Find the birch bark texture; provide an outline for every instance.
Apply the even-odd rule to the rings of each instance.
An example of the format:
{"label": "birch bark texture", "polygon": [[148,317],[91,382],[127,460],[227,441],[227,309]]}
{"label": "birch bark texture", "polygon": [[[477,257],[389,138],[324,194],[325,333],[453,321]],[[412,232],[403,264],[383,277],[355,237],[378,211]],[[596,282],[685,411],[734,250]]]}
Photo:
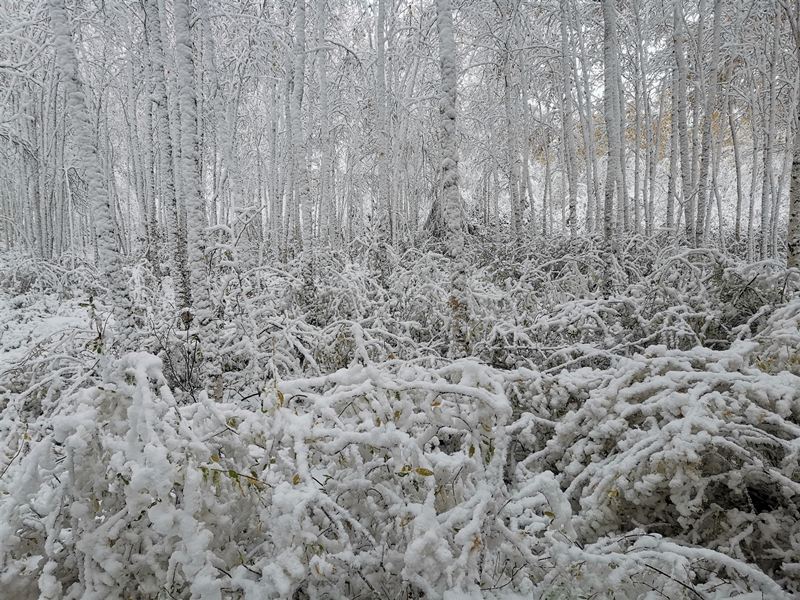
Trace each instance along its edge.
{"label": "birch bark texture", "polygon": [[[800,92],[797,96],[798,107],[795,111],[794,136],[792,151],[791,179],[789,197],[789,218],[787,236],[787,267],[792,268],[800,267]],[[786,14],[791,27],[796,46],[795,51],[798,64],[800,66],[800,0],[779,0]]]}
{"label": "birch bark texture", "polygon": [[695,236],[695,246],[705,246],[707,239],[707,224],[705,220],[706,211],[707,195],[709,188],[708,181],[713,143],[713,134],[712,125],[716,100],[721,20],[721,0],[714,0],[713,17],[713,34],[711,68],[707,89],[702,138],[701,159],[700,170],[698,182],[697,209],[697,224]]}
{"label": "birch bark texture", "polygon": [[54,34],[53,41],[59,73],[65,89],[67,114],[73,128],[79,164],[83,170],[94,223],[95,241],[100,270],[111,289],[115,315],[119,327],[118,334],[124,339],[132,330],[130,303],[123,278],[122,262],[117,243],[118,234],[114,216],[114,207],[101,164],[97,142],[98,137],[90,113],[85,88],[80,76],[76,51],[64,0],[49,0],[48,7]]}
{"label": "birch bark texture", "polygon": [[[185,214],[187,249],[186,264],[181,265],[181,276],[186,293],[185,308],[192,308],[198,313],[209,311],[210,305],[206,273],[205,244],[206,214],[201,181],[200,148],[195,77],[195,51],[191,28],[192,12],[191,0],[176,0],[174,19],[175,41],[175,62],[180,113],[180,168],[181,190],[185,206]],[[185,312],[184,320],[191,321],[191,313]],[[200,316],[201,323],[209,317],[206,313]],[[178,236],[183,234],[179,219]]]}
{"label": "birch bark texture", "polygon": [[616,44],[616,11],[613,0],[603,0],[604,42],[604,103],[606,126],[606,131],[608,139],[608,155],[604,201],[604,238],[607,243],[611,242],[614,230],[614,200],[615,184],[619,179],[618,175],[621,140],[620,139],[618,86],[619,76],[619,60]]}
{"label": "birch bark texture", "polygon": [[468,348],[468,316],[467,267],[462,219],[462,202],[459,187],[459,153],[457,129],[457,74],[456,51],[452,12],[450,0],[436,0],[436,6],[441,78],[440,120],[442,147],[442,189],[443,211],[446,228],[446,244],[451,264],[451,295],[449,302],[452,313],[452,331],[450,353],[453,358],[466,356]]}
{"label": "birch bark texture", "polygon": [[573,93],[570,43],[567,25],[568,21],[568,11],[567,0],[560,0],[561,59],[562,67],[563,104],[562,108],[563,114],[563,133],[565,140],[567,180],[568,178],[569,209],[568,222],[571,236],[577,236],[577,154],[573,128]]}

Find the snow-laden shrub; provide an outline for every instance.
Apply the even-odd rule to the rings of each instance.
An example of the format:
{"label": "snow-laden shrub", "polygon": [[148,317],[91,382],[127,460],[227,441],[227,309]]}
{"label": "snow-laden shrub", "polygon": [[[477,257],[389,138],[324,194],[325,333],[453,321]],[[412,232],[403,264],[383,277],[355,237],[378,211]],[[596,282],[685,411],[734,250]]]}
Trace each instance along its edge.
{"label": "snow-laden shrub", "polygon": [[[397,362],[379,367],[355,365],[322,378],[273,383],[247,405],[213,403],[203,391],[195,404],[179,406],[167,386],[159,358],[139,352],[108,363],[102,384],[75,391],[26,424],[23,437],[4,436],[5,444],[19,443],[22,455],[4,470],[0,508],[0,580],[17,597],[157,597],[164,592],[174,597],[288,597],[301,587],[346,597],[368,592],[386,594],[401,581],[434,597],[444,589],[476,587],[474,572],[487,544],[502,546],[504,528],[494,524],[500,506],[507,438],[503,431],[511,410],[497,381],[478,363],[461,362],[436,371]],[[2,422],[4,432],[19,426],[20,414],[7,412]],[[502,561],[495,560],[482,578],[487,585],[490,572],[502,578]],[[548,493],[558,493],[551,476],[544,479]]]}
{"label": "snow-laden shrub", "polygon": [[64,256],[60,263],[45,260],[24,254],[11,253],[4,256],[4,260],[0,264],[0,288],[17,295],[35,291],[39,293],[57,293],[62,299],[71,298],[86,291],[104,292],[104,288],[97,284],[97,277],[93,268],[83,259],[73,256]]}
{"label": "snow-laden shrub", "polygon": [[114,324],[100,298],[87,302],[91,328],[64,331],[39,344],[0,378],[0,586],[13,598],[412,598],[674,598],[786,598],[800,592],[800,446],[800,324],[796,274],[769,263],[743,267],[712,251],[663,249],[636,237],[608,250],[597,239],[470,246],[471,358],[448,360],[448,261],[442,254],[412,250],[394,257],[386,288],[373,271],[334,254],[316,257],[314,294],[307,294],[300,260],[283,268],[257,266],[237,258],[235,245],[213,255],[220,272],[211,280],[214,309],[209,322],[181,323],[166,279],[159,285],[146,268],[130,269],[134,303],[150,325],[136,340],[143,352],[129,353],[113,337]]}
{"label": "snow-laden shrub", "polygon": [[797,588],[791,565],[798,560],[796,506],[797,446],[797,382],[745,367],[753,344],[724,353],[692,355],[653,347],[649,356],[622,360],[611,370],[580,369],[551,377],[525,370],[499,371],[468,359],[436,368],[398,359],[380,363],[355,359],[350,366],[320,377],[271,380],[257,395],[236,403],[215,403],[202,391],[194,404],[179,405],[167,385],[160,359],[141,352],[108,362],[96,384],[63,394],[34,415],[6,410],[0,423],[5,448],[16,452],[0,478],[0,581],[15,597],[78,598],[121,596],[140,598],[285,598],[302,592],[318,598],[399,598],[411,593],[439,599],[447,592],[475,593],[500,588],[546,597],[643,597],[651,587],[676,598],[692,597],[691,589],[720,599],[755,588],[782,598],[781,589],[765,572],[790,589]]}
{"label": "snow-laden shrub", "polygon": [[800,527],[797,517],[800,504],[800,378],[785,371],[772,376],[751,365],[760,348],[755,342],[740,342],[727,351],[695,350],[684,352],[653,346],[645,355],[619,359],[614,367],[603,371],[568,371],[542,379],[542,393],[522,403],[537,408],[539,414],[555,421],[554,434],[543,447],[526,454],[518,468],[532,476],[544,467],[562,474],[560,482],[570,500],[580,508],[578,529],[587,541],[616,532],[641,529],[692,545],[719,551],[754,564],[793,589],[800,583],[791,565],[800,562]]}

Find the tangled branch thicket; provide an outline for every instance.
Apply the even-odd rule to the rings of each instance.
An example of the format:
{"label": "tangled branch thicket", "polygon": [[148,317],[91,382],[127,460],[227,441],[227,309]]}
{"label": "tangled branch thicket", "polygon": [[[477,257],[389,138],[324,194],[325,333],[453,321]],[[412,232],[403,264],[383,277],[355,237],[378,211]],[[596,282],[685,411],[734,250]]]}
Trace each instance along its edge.
{"label": "tangled branch thicket", "polygon": [[[93,328],[66,330],[39,344],[0,379],[0,585],[13,598],[518,598],[757,598],[788,598],[800,591],[800,275],[771,262],[746,265],[712,250],[679,249],[632,237],[611,250],[589,238],[513,245],[475,238],[470,244],[470,357],[450,360],[449,261],[433,247],[393,256],[385,289],[369,265],[369,248],[316,256],[312,302],[296,264],[282,269],[247,264],[233,252],[213,266],[214,320],[182,330],[169,296],[141,264],[131,271],[135,309],[149,326],[135,336],[136,352],[115,341],[97,297],[90,304]],[[15,256],[0,272],[6,295],[23,305],[37,294],[88,295],[89,271],[50,266],[44,271]]]}

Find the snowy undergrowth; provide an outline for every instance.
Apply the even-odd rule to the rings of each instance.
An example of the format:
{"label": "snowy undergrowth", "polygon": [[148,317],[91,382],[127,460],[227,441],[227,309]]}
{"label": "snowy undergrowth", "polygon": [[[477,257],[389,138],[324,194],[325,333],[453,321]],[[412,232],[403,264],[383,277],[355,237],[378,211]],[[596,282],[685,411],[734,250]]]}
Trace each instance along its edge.
{"label": "snowy undergrowth", "polygon": [[[145,288],[138,300],[153,327],[138,338],[144,352],[125,352],[93,329],[77,329],[51,337],[0,378],[0,582],[14,598],[558,598],[787,598],[800,590],[800,354],[798,276],[770,264],[741,266],[715,253],[628,246],[597,259],[590,240],[526,248],[478,246],[474,251],[471,358],[448,360],[447,261],[437,253],[413,251],[395,257],[390,289],[381,288],[359,263],[331,253],[316,264],[316,303],[303,306],[299,271],[228,264],[216,285],[216,328],[180,331],[163,296]],[[220,376],[204,383],[204,361],[215,361]]]}

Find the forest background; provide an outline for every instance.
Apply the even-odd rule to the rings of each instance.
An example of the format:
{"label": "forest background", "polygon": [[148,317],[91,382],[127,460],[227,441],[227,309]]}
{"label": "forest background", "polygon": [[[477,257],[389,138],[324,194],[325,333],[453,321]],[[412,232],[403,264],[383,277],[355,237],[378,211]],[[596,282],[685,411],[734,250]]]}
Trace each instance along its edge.
{"label": "forest background", "polygon": [[221,0],[8,0],[0,6],[0,324],[0,582],[13,598],[730,598],[788,598],[800,590],[800,111],[800,2],[788,0],[552,1],[361,0],[227,3]]}

